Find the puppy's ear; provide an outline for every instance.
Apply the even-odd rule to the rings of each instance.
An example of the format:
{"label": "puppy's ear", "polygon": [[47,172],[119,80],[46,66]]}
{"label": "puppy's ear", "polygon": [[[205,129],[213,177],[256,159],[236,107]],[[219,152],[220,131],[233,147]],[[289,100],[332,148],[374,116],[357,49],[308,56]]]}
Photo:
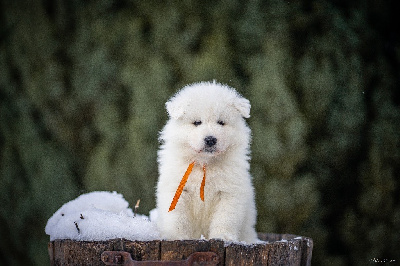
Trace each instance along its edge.
{"label": "puppy's ear", "polygon": [[177,100],[175,97],[166,102],[166,109],[168,113],[169,116],[174,119],[178,119],[184,115],[184,107],[181,102],[177,101]]}
{"label": "puppy's ear", "polygon": [[250,116],[250,110],[251,106],[250,101],[242,97],[238,97],[234,102],[234,106],[244,118],[249,118]]}

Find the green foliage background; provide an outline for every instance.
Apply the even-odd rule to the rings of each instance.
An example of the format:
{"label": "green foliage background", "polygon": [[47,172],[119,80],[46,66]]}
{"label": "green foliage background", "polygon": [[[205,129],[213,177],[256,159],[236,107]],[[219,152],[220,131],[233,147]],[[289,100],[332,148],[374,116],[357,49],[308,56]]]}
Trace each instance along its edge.
{"label": "green foliage background", "polygon": [[304,235],[314,238],[313,263],[317,265],[366,265],[374,258],[399,260],[400,232],[400,96],[399,91],[400,61],[399,20],[396,1],[303,0],[299,1],[262,0],[240,1],[135,1],[131,0],[71,1],[12,1],[2,0],[0,7],[0,261],[10,265],[44,265],[48,263],[47,247],[48,237],[43,231],[47,220],[61,205],[83,193],[96,190],[119,191],[133,205],[140,197],[142,214],[155,207],[154,193],[157,176],[156,152],[158,147],[157,135],[167,118],[163,103],[186,83],[215,79],[238,89],[252,104],[252,117],[248,120],[253,132],[252,153],[252,172],[257,195],[258,231]]}

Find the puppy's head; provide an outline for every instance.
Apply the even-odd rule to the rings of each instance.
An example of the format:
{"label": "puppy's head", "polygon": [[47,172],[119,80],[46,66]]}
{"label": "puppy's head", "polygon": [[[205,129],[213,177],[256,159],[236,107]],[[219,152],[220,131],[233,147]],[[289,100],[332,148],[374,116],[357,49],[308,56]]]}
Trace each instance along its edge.
{"label": "puppy's head", "polygon": [[249,147],[250,131],[243,119],[250,117],[250,105],[249,101],[241,96],[233,89],[225,85],[214,82],[202,82],[186,86],[167,102],[166,106],[170,119],[163,131],[161,135],[161,139],[166,142],[172,142],[195,160],[212,158],[224,153],[228,150],[237,147]]}

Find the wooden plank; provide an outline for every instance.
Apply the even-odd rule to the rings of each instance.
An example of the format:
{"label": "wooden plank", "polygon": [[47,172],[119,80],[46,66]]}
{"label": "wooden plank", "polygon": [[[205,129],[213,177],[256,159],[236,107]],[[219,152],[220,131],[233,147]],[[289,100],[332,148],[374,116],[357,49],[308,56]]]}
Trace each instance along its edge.
{"label": "wooden plank", "polygon": [[[259,233],[258,236],[260,240],[267,241],[271,244],[275,244],[276,245],[271,247],[271,253],[269,263],[275,262],[276,264],[277,258],[273,257],[280,253],[284,254],[288,252],[291,253],[291,257],[279,256],[279,260],[283,261],[290,265],[294,265],[311,266],[312,251],[313,247],[313,242],[311,238],[298,236],[290,234],[277,234]],[[283,240],[289,241],[285,244],[276,244]],[[289,248],[289,252],[285,250],[284,246],[288,246],[286,247]]]}
{"label": "wooden plank", "polygon": [[302,251],[303,249],[302,242],[299,238],[299,240],[287,240],[275,241],[267,245],[271,248],[269,250],[268,265],[302,265]]}
{"label": "wooden plank", "polygon": [[304,266],[311,266],[312,253],[313,247],[313,240],[310,238],[306,237],[302,237],[302,242],[301,240],[302,246],[302,261],[301,265]]}
{"label": "wooden plank", "polygon": [[268,259],[268,245],[264,244],[245,245],[237,244],[231,244],[226,247],[225,265],[267,265]]}
{"label": "wooden plank", "polygon": [[134,241],[124,240],[123,243],[123,248],[118,250],[126,251],[130,253],[131,253],[132,259],[138,261],[142,261],[153,260],[155,261],[160,260],[160,255],[161,241]]}
{"label": "wooden plank", "polygon": [[100,241],[93,242],[89,242],[66,240],[61,240],[59,241],[54,241],[53,246],[53,255],[54,257],[51,261],[51,265],[104,265],[101,260],[100,254],[105,250],[114,250],[116,246],[121,246],[120,240]]}
{"label": "wooden plank", "polygon": [[54,241],[49,245],[50,265],[105,265],[101,260],[101,254],[105,251],[126,251],[131,253],[132,259],[137,261],[148,260],[159,260],[160,256],[160,241],[132,241],[121,239],[113,239],[115,240],[103,241],[95,241],[91,242],[83,241],[61,240]]}
{"label": "wooden plank", "polygon": [[211,251],[217,254],[219,258],[219,265],[224,265],[224,259],[225,255],[224,248],[224,242],[220,240],[213,240],[208,241],[204,240],[187,240],[165,241],[161,241],[161,247],[160,260],[165,261],[169,261],[184,260],[188,258],[192,253],[197,252],[204,252]]}

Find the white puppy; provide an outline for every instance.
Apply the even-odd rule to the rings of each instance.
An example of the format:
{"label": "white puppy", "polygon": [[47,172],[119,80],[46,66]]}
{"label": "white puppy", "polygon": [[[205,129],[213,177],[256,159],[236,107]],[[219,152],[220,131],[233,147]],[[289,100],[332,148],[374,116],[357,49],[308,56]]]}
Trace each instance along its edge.
{"label": "white puppy", "polygon": [[[248,100],[242,97],[233,88],[214,82],[202,82],[186,86],[165,104],[170,118],[160,134],[162,144],[158,153],[159,171],[160,176],[157,186],[157,206],[158,218],[156,222],[163,238],[168,239],[200,239],[203,235],[206,239],[217,238],[230,241],[243,241],[250,243],[257,241],[257,236],[254,228],[256,220],[256,212],[253,187],[249,170],[249,153],[250,131],[244,119],[250,117],[250,104]],[[179,198],[177,189],[181,181],[183,191]],[[187,182],[181,180],[186,171],[188,173]]]}

